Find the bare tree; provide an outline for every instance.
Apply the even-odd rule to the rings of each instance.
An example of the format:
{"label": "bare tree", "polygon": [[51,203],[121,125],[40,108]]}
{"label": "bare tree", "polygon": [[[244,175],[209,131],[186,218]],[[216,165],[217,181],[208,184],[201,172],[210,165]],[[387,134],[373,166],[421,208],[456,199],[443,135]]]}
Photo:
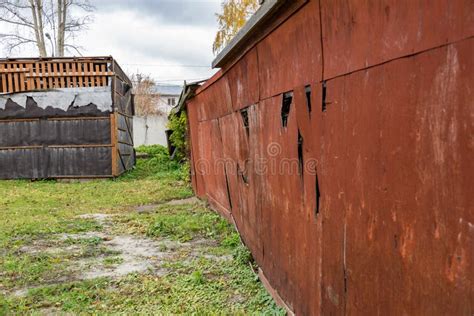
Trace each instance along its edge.
{"label": "bare tree", "polygon": [[[92,17],[91,13],[94,9],[89,0],[0,0],[0,22],[10,25],[10,29],[6,32],[0,32],[0,39],[3,43],[9,55],[16,49],[25,45],[35,45],[40,56],[44,57],[48,56],[48,46],[47,39],[51,45],[50,55],[60,57],[64,56],[66,51],[80,54],[80,47],[74,45],[73,41],[78,33],[86,29],[88,25],[92,22]],[[77,12],[82,12],[79,16],[74,15]]]}
{"label": "bare tree", "polygon": [[155,83],[153,79],[146,75],[140,74],[134,74],[131,76],[134,87],[133,88],[135,108],[136,113],[138,116],[159,115],[164,113],[158,106],[159,94],[156,93],[154,89]]}
{"label": "bare tree", "polygon": [[149,126],[148,125],[148,116],[153,115],[164,115],[166,114],[163,110],[159,108],[159,100],[160,96],[154,91],[155,81],[148,76],[141,74],[135,74],[131,76],[134,87],[133,89],[134,97],[135,111],[137,116],[144,117],[145,121],[145,144],[147,143]]}

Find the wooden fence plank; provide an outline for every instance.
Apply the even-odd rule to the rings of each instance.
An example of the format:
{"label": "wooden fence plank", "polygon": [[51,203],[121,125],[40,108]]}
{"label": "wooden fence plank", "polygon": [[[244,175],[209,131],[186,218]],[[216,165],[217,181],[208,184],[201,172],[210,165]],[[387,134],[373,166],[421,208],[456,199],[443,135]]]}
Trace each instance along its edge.
{"label": "wooden fence plank", "polygon": [[65,70],[66,74],[69,74],[66,77],[66,88],[70,88],[71,84],[70,67],[70,63],[66,63],[65,66]]}
{"label": "wooden fence plank", "polygon": [[90,82],[90,86],[93,87],[95,86],[95,78],[90,75],[93,75],[93,71],[94,71],[93,67],[93,63],[89,63],[89,71],[88,73]]}
{"label": "wooden fence plank", "polygon": [[[107,84],[107,78],[105,75],[101,77],[102,79],[102,86],[106,86]],[[101,66],[101,71],[103,74],[106,73],[106,66],[107,65],[103,64]]]}
{"label": "wooden fence plank", "polygon": [[77,64],[78,63],[74,62],[71,64],[72,70],[72,85],[73,87],[77,87]]}
{"label": "wooden fence plank", "polygon": [[84,87],[83,80],[84,73],[83,64],[81,63],[77,63],[77,67],[78,69],[77,71],[79,76],[78,79],[78,87]]}
{"label": "wooden fence plank", "polygon": [[7,87],[7,80],[5,72],[4,74],[5,69],[5,65],[4,64],[0,64],[0,69],[2,85],[2,91],[3,93],[7,93],[8,92]]}
{"label": "wooden fence plank", "polygon": [[[14,83],[14,91],[12,92],[16,92],[20,91],[19,80],[18,76],[14,73],[16,72],[12,72],[13,79]],[[18,68],[18,64],[12,64],[13,70],[17,70]]]}
{"label": "wooden fence plank", "polygon": [[58,67],[57,63],[53,62],[55,63],[52,63],[52,67],[53,71],[52,76],[53,74],[53,88],[58,88],[58,81],[59,81],[57,77],[55,76],[58,72]]}
{"label": "wooden fence plank", "polygon": [[[43,68],[40,62],[36,62],[35,65],[35,75],[38,75]],[[36,79],[36,89],[42,89],[42,82],[40,77],[38,76]]]}
{"label": "wooden fence plank", "polygon": [[30,76],[31,77],[27,78],[27,90],[34,90],[34,79],[32,78],[33,70],[33,64],[27,64],[27,66]]}
{"label": "wooden fence plank", "polygon": [[102,72],[101,71],[100,66],[101,65],[97,64],[95,66],[95,72],[96,86],[102,86],[101,81],[102,83],[101,77],[102,76],[100,76]]}
{"label": "wooden fence plank", "polygon": [[[47,89],[51,89],[53,86],[53,78],[51,76],[48,76],[48,80],[47,80],[48,82]],[[47,62],[47,67],[48,75],[50,75],[52,72],[51,62]]]}
{"label": "wooden fence plank", "polygon": [[25,77],[24,68],[24,64],[20,63],[18,66],[20,70],[19,77],[19,91],[25,91]]}
{"label": "wooden fence plank", "polygon": [[[13,85],[13,81],[12,74],[10,73],[7,74],[8,78],[8,92],[14,92]],[[9,64],[6,65],[6,70],[7,70],[11,69],[11,65]]]}

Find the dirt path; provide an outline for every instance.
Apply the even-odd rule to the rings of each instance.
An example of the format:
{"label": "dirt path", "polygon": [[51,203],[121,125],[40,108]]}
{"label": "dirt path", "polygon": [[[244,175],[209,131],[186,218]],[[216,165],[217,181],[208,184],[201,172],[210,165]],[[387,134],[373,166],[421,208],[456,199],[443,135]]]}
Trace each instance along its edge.
{"label": "dirt path", "polygon": [[[78,216],[79,219],[94,220],[103,227],[100,231],[92,231],[76,234],[59,234],[51,236],[45,240],[39,239],[21,248],[20,252],[31,255],[43,253],[64,256],[72,259],[65,270],[56,276],[46,280],[40,284],[28,287],[16,288],[6,293],[18,297],[25,296],[29,290],[39,288],[48,285],[56,285],[73,281],[82,281],[106,277],[114,280],[132,273],[146,273],[158,276],[164,276],[169,272],[163,265],[177,257],[186,260],[191,260],[199,256],[214,260],[232,260],[232,256],[217,256],[211,253],[206,253],[209,247],[215,245],[215,241],[208,239],[198,239],[187,242],[181,242],[169,239],[152,239],[140,235],[118,234],[114,227],[114,218],[116,214],[93,213]],[[153,213],[159,205],[183,205],[200,202],[195,198],[180,200],[174,200],[161,204],[136,207],[135,212],[140,213]]]}

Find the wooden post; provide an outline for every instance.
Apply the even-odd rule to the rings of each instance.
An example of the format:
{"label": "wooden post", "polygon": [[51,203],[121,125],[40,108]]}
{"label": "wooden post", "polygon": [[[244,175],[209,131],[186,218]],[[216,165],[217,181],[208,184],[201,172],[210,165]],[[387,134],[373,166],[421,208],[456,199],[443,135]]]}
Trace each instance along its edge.
{"label": "wooden post", "polygon": [[117,149],[118,151],[117,144],[117,126],[116,113],[111,113],[110,116],[111,137],[111,141],[112,149],[111,147],[112,153],[111,157],[112,163],[112,176],[114,177],[118,175],[118,169],[117,171],[118,163],[118,154]]}
{"label": "wooden post", "polygon": [[2,89],[1,92],[6,93],[8,92],[7,85],[7,83],[6,68],[4,64],[0,64],[0,69],[2,85]]}

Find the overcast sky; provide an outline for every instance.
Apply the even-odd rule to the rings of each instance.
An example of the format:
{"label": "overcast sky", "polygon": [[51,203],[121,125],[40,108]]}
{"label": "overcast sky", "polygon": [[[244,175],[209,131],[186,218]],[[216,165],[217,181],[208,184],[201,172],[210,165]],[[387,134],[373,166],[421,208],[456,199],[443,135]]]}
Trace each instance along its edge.
{"label": "overcast sky", "polygon": [[[133,73],[138,72],[151,75],[159,83],[182,83],[183,79],[191,80],[209,78],[215,71],[209,67],[214,57],[212,50],[212,45],[217,28],[215,13],[220,10],[220,0],[90,0],[96,7],[93,24],[89,25],[89,30],[80,35],[75,42],[84,47],[83,55],[91,55],[95,56],[112,55],[127,73]],[[33,56],[37,54],[33,49],[25,49],[16,52],[14,57],[25,56]],[[2,54],[5,58],[5,53],[2,48]],[[0,28],[6,27],[0,24]]]}

